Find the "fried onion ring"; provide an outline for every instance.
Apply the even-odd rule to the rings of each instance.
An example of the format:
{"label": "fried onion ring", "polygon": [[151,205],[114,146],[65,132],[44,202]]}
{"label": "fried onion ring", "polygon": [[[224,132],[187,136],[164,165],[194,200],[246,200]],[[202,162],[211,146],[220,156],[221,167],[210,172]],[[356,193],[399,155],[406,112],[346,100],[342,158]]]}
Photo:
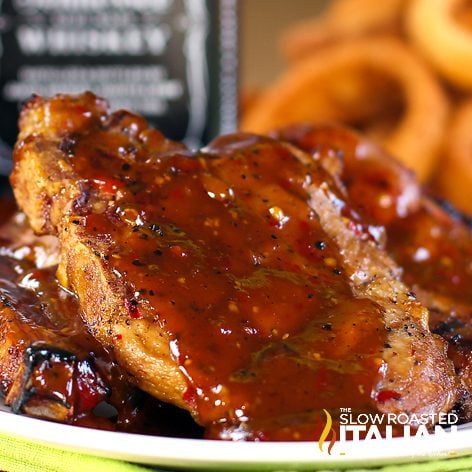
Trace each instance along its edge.
{"label": "fried onion ring", "polygon": [[262,94],[254,105],[242,119],[241,128],[246,131],[262,133],[288,125],[303,122],[315,123],[322,121],[340,122],[361,130],[380,142],[395,156],[416,172],[421,180],[427,180],[436,162],[436,156],[441,144],[448,112],[448,101],[441,88],[426,66],[400,41],[394,38],[378,37],[337,44],[323,49],[317,53],[295,63],[284,75]]}
{"label": "fried onion ring", "polygon": [[464,0],[412,0],[406,15],[406,27],[409,35],[418,49],[431,63],[443,77],[447,79],[450,83],[463,89],[472,90],[472,34],[466,23],[460,20],[462,14],[461,9],[465,7]]}
{"label": "fried onion ring", "polygon": [[458,107],[452,119],[445,151],[445,157],[440,164],[437,178],[439,189],[442,195],[456,206],[460,210],[472,216],[472,99],[468,99]]}
{"label": "fried onion ring", "polygon": [[303,57],[320,47],[328,45],[341,40],[349,40],[370,34],[391,32],[391,34],[400,30],[402,11],[406,0],[340,0],[331,3],[325,13],[320,17],[303,21],[292,28],[281,38],[280,47],[284,56],[291,60]]}

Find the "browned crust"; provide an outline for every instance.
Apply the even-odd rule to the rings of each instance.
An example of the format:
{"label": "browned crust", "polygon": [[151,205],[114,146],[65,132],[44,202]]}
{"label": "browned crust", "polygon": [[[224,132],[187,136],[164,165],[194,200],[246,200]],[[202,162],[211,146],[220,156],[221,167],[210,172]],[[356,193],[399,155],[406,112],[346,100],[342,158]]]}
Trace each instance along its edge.
{"label": "browned crust", "polygon": [[167,334],[155,325],[151,327],[147,319],[131,319],[125,307],[126,293],[126,285],[112,273],[103,259],[95,254],[104,251],[103,245],[87,244],[88,240],[81,227],[69,223],[72,217],[64,220],[61,226],[61,243],[63,258],[58,274],[66,274],[67,281],[61,280],[78,295],[84,318],[92,334],[108,348],[112,349],[117,360],[131,375],[135,383],[142,389],[164,401],[169,402],[186,409],[190,406],[182,398],[187,386],[186,382],[169,350],[169,340]]}

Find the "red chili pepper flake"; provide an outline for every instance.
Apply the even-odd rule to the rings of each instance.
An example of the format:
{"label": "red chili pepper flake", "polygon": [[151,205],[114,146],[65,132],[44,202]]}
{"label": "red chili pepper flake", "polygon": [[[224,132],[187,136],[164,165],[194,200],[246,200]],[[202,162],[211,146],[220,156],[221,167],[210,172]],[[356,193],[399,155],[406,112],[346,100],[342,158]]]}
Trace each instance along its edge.
{"label": "red chili pepper flake", "polygon": [[108,389],[101,379],[87,360],[77,362],[76,370],[76,378],[75,380],[78,393],[78,410],[82,412],[91,411],[100,401],[104,400],[108,393]]}
{"label": "red chili pepper flake", "polygon": [[49,273],[43,270],[33,270],[27,274],[25,278],[27,278],[30,280],[34,280],[38,281],[47,280],[48,274]]}
{"label": "red chili pepper flake", "polygon": [[181,246],[177,245],[173,245],[175,246],[171,246],[170,250],[173,255],[180,257],[186,257],[187,255],[187,253],[183,250]]}
{"label": "red chili pepper flake", "polygon": [[83,115],[88,118],[91,116],[91,112],[90,111],[86,106],[80,105],[75,105],[72,110],[72,113],[75,113]]}
{"label": "red chili pepper flake", "polygon": [[115,340],[120,340],[122,339],[122,335],[120,334],[116,334],[114,337]]}
{"label": "red chili pepper flake", "polygon": [[134,298],[130,300],[126,299],[125,302],[125,306],[129,313],[130,317],[134,319],[138,319],[142,318],[142,314],[137,302]]}
{"label": "red chili pepper flake", "polygon": [[359,224],[354,223],[351,219],[348,224],[350,230],[354,233],[356,237],[360,237],[363,233],[362,229],[363,229],[361,225]]}
{"label": "red chili pepper flake", "polygon": [[189,405],[194,407],[196,406],[197,398],[197,392],[194,386],[188,386],[186,390],[183,395],[183,400]]}
{"label": "red chili pepper flake", "polygon": [[383,403],[391,399],[398,400],[401,398],[401,394],[398,393],[394,391],[386,390],[381,390],[377,395],[376,400],[381,403]]}
{"label": "red chili pepper flake", "polygon": [[259,442],[268,441],[267,434],[263,431],[257,431],[252,435],[253,439],[259,441]]}
{"label": "red chili pepper flake", "polygon": [[451,282],[455,285],[459,285],[461,283],[461,279],[460,275],[456,275],[458,274],[451,276]]}

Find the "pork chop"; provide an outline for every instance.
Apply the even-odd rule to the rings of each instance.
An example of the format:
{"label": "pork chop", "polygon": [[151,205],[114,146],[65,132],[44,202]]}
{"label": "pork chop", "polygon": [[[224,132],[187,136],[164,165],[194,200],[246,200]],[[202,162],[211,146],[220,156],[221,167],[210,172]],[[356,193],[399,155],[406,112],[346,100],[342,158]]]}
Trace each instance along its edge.
{"label": "pork chop", "polygon": [[97,368],[96,362],[106,364],[113,370],[112,363],[100,345],[88,333],[78,314],[76,298],[56,284],[55,267],[51,262],[57,261],[58,248],[56,238],[51,236],[35,237],[26,224],[25,216],[19,213],[0,225],[0,390],[5,399],[5,404],[12,407],[13,412],[64,422],[85,423],[95,407],[111,393],[108,385],[109,377]]}
{"label": "pork chop", "polygon": [[110,355],[88,332],[80,316],[76,297],[59,285],[55,276],[58,253],[57,237],[51,236],[34,236],[23,213],[16,213],[9,218],[2,204],[1,213],[3,221],[0,225],[0,393],[4,398],[4,402],[13,412],[50,420],[97,428],[178,437],[201,437],[201,430],[185,412],[156,400],[136,388]]}
{"label": "pork chop", "polygon": [[286,143],[269,138],[240,134],[220,138],[196,153],[166,140],[140,118],[127,112],[110,113],[105,102],[89,93],[77,97],[57,96],[48,101],[36,97],[23,109],[12,180],[15,196],[37,232],[57,234],[61,244],[60,282],[76,293],[88,328],[116,357],[140,387],[159,398],[187,409],[207,428],[207,436],[228,439],[315,439],[324,418],[319,415],[325,408],[336,418],[341,406],[358,410],[430,415],[450,410],[457,398],[457,383],[452,366],[445,354],[446,344],[427,329],[428,312],[400,279],[401,270],[385,252],[351,206],[344,191],[334,177],[306,153]]}
{"label": "pork chop", "polygon": [[462,405],[464,421],[472,421],[472,234],[470,222],[449,207],[439,204],[420,187],[413,174],[377,146],[351,131],[333,125],[297,125],[274,133],[274,137],[286,140],[307,151],[344,185],[352,205],[367,224],[383,231],[384,246],[393,259],[402,267],[402,279],[410,286],[419,299],[430,311],[429,323],[430,329],[444,337],[448,342],[448,355],[454,362],[463,387]]}

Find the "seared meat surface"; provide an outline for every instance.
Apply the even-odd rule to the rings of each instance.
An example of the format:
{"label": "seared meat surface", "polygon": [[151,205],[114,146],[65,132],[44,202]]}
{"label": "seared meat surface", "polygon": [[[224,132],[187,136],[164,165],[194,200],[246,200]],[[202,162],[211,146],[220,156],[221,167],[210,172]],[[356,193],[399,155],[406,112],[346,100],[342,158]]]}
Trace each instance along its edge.
{"label": "seared meat surface", "polygon": [[108,397],[110,392],[104,377],[97,368],[96,361],[110,361],[98,342],[88,333],[78,314],[78,307],[75,297],[58,286],[55,276],[56,268],[48,263],[57,261],[57,244],[54,237],[36,238],[26,224],[24,215],[18,214],[1,225],[0,259],[0,386],[6,404],[12,406],[13,411],[64,422],[84,422],[97,404]]}
{"label": "seared meat surface", "polygon": [[[18,213],[9,218],[7,206],[9,201],[0,201],[2,222],[0,231],[0,392],[4,397],[4,401],[14,412],[47,419],[98,428],[170,436],[201,437],[201,431],[185,413],[162,403],[137,390],[110,355],[88,332],[80,316],[76,297],[58,284],[55,274],[58,257],[58,245],[55,236],[34,236],[26,221],[25,215]],[[106,408],[101,407],[96,414],[95,409],[104,400],[110,405]]]}
{"label": "seared meat surface", "polygon": [[23,110],[12,178],[16,198],[36,232],[58,235],[61,249],[60,282],[76,293],[89,330],[113,354],[139,387],[159,398],[189,410],[206,429],[208,437],[228,439],[315,439],[317,429],[324,423],[323,408],[336,417],[341,406],[363,411],[427,414],[449,411],[458,397],[457,382],[442,339],[428,331],[428,313],[401,279],[401,269],[382,249],[381,228],[364,224],[336,175],[301,150],[281,141],[249,135],[236,135],[221,137],[199,152],[190,152],[181,145],[167,141],[137,116],[124,112],[110,114],[105,102],[88,93],[77,97],[57,96],[49,101],[35,97]]}
{"label": "seared meat surface", "polygon": [[334,126],[307,126],[291,127],[275,133],[276,137],[284,139],[307,151],[344,185],[352,205],[367,223],[382,229],[386,250],[402,268],[402,278],[412,289],[419,299],[430,311],[429,326],[432,331],[444,337],[449,342],[448,351],[449,357],[453,360],[463,386],[462,404],[464,420],[472,421],[472,232],[470,223],[452,210],[437,203],[421,189],[411,173],[376,146],[348,130]]}

